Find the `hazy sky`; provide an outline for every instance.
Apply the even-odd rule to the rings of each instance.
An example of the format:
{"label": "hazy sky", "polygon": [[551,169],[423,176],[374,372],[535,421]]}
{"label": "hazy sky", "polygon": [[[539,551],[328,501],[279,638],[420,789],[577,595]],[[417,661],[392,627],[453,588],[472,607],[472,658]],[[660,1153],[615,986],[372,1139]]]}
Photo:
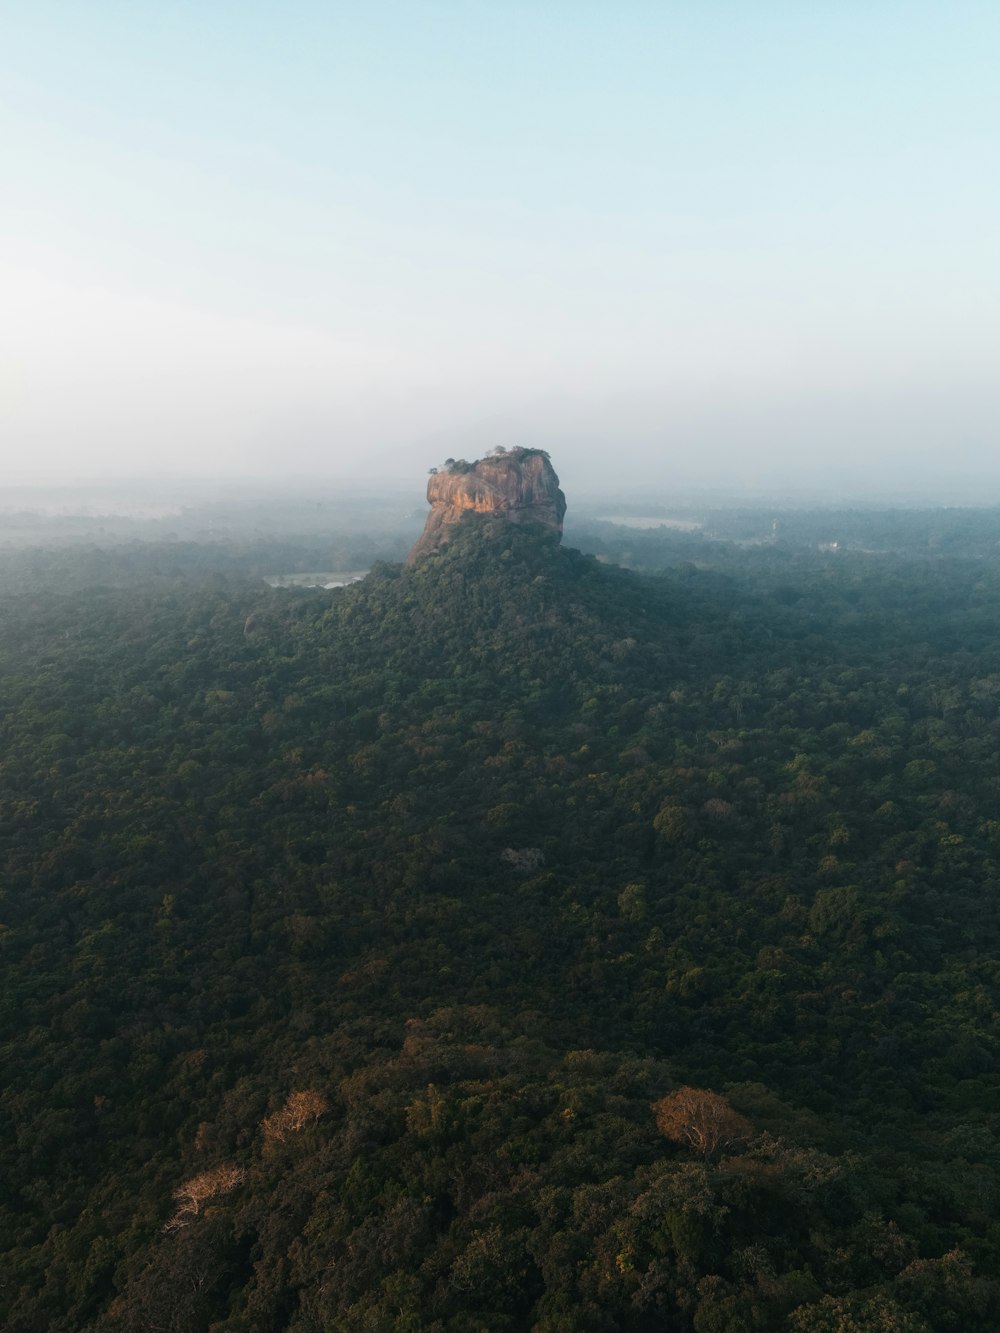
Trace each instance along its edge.
{"label": "hazy sky", "polygon": [[1000,5],[909,0],[489,0],[322,0],[0,0],[0,468],[6,480],[25,473],[314,474],[423,470],[447,454],[474,456],[497,443],[547,446],[567,486],[599,472],[671,483],[885,485],[965,481],[1000,502]]}

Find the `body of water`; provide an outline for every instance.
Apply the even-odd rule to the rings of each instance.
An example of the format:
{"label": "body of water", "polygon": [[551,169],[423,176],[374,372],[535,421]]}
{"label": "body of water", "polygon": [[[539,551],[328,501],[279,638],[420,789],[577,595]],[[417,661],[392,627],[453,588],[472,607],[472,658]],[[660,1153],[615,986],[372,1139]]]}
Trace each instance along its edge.
{"label": "body of water", "polygon": [[343,587],[361,581],[369,571],[358,571],[276,574],[265,576],[265,582],[272,587],[310,587],[333,588]]}
{"label": "body of water", "polygon": [[655,516],[600,516],[598,520],[635,529],[649,529],[664,527],[681,531],[696,531],[702,528],[703,524],[692,520]]}

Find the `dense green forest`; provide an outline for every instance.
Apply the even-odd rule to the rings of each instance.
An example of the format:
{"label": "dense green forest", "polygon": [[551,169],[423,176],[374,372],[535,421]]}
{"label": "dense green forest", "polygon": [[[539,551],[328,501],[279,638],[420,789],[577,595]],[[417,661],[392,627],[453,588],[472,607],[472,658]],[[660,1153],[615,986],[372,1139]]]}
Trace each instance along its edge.
{"label": "dense green forest", "polygon": [[[595,528],[588,555],[504,523],[469,520],[446,550],[409,568],[378,562],[363,584],[330,592],[266,587],[277,549],[213,552],[197,543],[12,552],[0,564],[0,935],[3,1084],[0,1100],[0,1324],[11,1333],[193,1333],[636,1330],[985,1333],[1000,1325],[998,1010],[1000,994],[1000,562],[975,523],[974,550],[910,539],[874,554]],[[289,544],[285,567],[317,565],[316,549]]]}

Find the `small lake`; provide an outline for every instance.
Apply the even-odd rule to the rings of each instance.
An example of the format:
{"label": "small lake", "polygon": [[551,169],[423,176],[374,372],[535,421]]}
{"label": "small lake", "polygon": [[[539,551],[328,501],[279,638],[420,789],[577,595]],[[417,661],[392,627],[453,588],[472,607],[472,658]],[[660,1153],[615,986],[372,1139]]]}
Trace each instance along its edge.
{"label": "small lake", "polygon": [[265,576],[264,581],[270,586],[276,588],[286,587],[313,588],[324,588],[329,589],[342,587],[359,582],[368,574],[368,569],[359,571],[342,571],[307,573],[276,574]]}
{"label": "small lake", "polygon": [[684,519],[655,516],[630,516],[612,515],[610,516],[599,516],[599,521],[610,523],[634,529],[651,529],[663,527],[681,531],[696,531],[702,528],[703,524],[696,521]]}

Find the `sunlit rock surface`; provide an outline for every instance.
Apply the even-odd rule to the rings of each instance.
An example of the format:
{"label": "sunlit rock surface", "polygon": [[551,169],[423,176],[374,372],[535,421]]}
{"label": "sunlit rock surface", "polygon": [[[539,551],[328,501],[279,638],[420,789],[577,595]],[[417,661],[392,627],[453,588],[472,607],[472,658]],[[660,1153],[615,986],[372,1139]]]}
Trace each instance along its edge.
{"label": "sunlit rock surface", "polygon": [[469,512],[500,517],[512,523],[539,525],[561,534],[566,507],[566,500],[547,454],[541,450],[516,448],[496,451],[471,465],[460,461],[431,474],[426,494],[431,508],[423,533],[409,554],[407,563],[411,564],[447,543],[454,527]]}

